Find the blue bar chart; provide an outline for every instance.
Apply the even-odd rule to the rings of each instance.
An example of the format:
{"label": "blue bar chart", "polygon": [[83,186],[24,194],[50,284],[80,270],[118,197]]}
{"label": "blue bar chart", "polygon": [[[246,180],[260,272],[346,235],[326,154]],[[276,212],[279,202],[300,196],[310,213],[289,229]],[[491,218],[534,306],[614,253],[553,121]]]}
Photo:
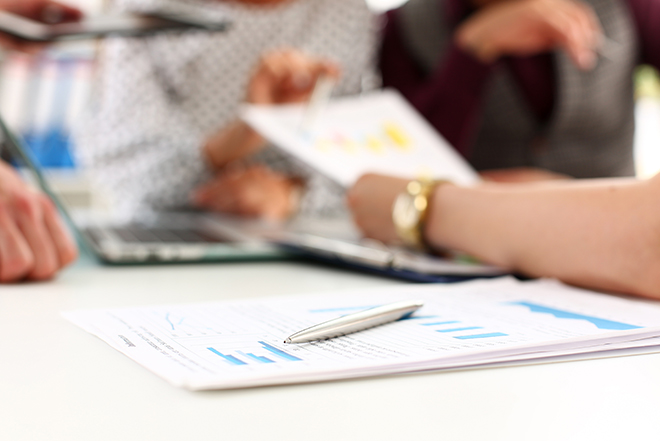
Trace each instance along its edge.
{"label": "blue bar chart", "polygon": [[598,329],[607,330],[628,330],[642,328],[639,326],[629,324],[576,313],[571,312],[554,308],[547,307],[542,305],[526,301],[510,302],[509,304],[517,306],[523,306],[528,308],[531,313],[548,314],[560,319],[565,319],[585,321],[595,325]]}
{"label": "blue bar chart", "polygon": [[212,352],[226,360],[229,363],[233,365],[246,365],[247,363],[233,356],[228,354],[224,354],[215,349],[211,347],[207,348]]}
{"label": "blue bar chart", "polygon": [[260,340],[257,344],[261,345],[252,352],[247,352],[247,350],[236,350],[224,352],[213,347],[206,347],[207,350],[220,357],[229,364],[235,366],[244,366],[254,364],[271,364],[281,362],[287,362],[302,361],[302,359],[291,354],[268,343]]}

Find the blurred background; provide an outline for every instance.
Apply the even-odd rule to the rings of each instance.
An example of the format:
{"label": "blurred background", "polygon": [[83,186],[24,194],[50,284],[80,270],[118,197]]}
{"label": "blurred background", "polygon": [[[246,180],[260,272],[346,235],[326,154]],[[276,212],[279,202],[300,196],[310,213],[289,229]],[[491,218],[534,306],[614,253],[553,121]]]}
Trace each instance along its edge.
{"label": "blurred background", "polygon": [[[95,70],[95,61],[99,46],[97,42],[86,41],[58,44],[35,56],[17,53],[0,53],[0,111],[12,128],[22,135],[36,158],[47,171],[50,181],[68,206],[79,209],[89,208],[111,210],[108,200],[96,189],[92,188],[83,170],[79,169],[73,156],[70,135],[71,129],[84,109],[91,92],[91,85]],[[646,178],[660,171],[660,81],[657,72],[649,67],[640,67],[636,77],[637,101],[635,150],[637,173],[639,177]],[[101,14],[112,0],[67,0],[67,2],[80,8],[90,15]],[[403,4],[407,0],[366,0],[375,11],[383,12]]]}

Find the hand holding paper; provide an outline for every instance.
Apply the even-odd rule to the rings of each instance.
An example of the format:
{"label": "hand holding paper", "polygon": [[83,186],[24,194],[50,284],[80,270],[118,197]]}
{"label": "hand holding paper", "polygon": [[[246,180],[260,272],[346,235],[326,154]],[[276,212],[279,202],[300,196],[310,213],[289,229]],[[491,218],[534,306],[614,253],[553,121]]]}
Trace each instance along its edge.
{"label": "hand holding paper", "polygon": [[318,79],[322,77],[337,79],[340,75],[340,68],[328,60],[310,56],[293,49],[285,49],[271,52],[263,56],[248,86],[247,102],[253,104],[261,104],[265,105],[274,104],[306,103],[310,98]]}

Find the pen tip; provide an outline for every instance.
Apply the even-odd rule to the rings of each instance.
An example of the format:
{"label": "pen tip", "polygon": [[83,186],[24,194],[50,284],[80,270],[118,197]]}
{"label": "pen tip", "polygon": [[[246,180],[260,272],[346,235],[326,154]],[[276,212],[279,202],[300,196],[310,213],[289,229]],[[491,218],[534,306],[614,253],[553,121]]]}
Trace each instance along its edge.
{"label": "pen tip", "polygon": [[286,344],[291,343],[291,342],[290,338],[288,338],[282,343]]}

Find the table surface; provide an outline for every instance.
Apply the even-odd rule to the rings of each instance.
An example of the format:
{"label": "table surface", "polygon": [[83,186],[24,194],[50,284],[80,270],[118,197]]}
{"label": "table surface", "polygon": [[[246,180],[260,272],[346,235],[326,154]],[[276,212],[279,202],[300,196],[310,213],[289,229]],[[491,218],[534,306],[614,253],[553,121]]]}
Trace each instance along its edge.
{"label": "table surface", "polygon": [[394,376],[346,381],[228,391],[194,392],[177,389],[61,317],[61,310],[194,302],[394,285],[401,282],[331,268],[290,262],[265,262],[129,267],[103,267],[84,259],[51,282],[0,286],[0,440],[96,441],[111,440],[399,440],[403,439],[484,440],[656,440],[660,438],[660,354],[525,366]]}

